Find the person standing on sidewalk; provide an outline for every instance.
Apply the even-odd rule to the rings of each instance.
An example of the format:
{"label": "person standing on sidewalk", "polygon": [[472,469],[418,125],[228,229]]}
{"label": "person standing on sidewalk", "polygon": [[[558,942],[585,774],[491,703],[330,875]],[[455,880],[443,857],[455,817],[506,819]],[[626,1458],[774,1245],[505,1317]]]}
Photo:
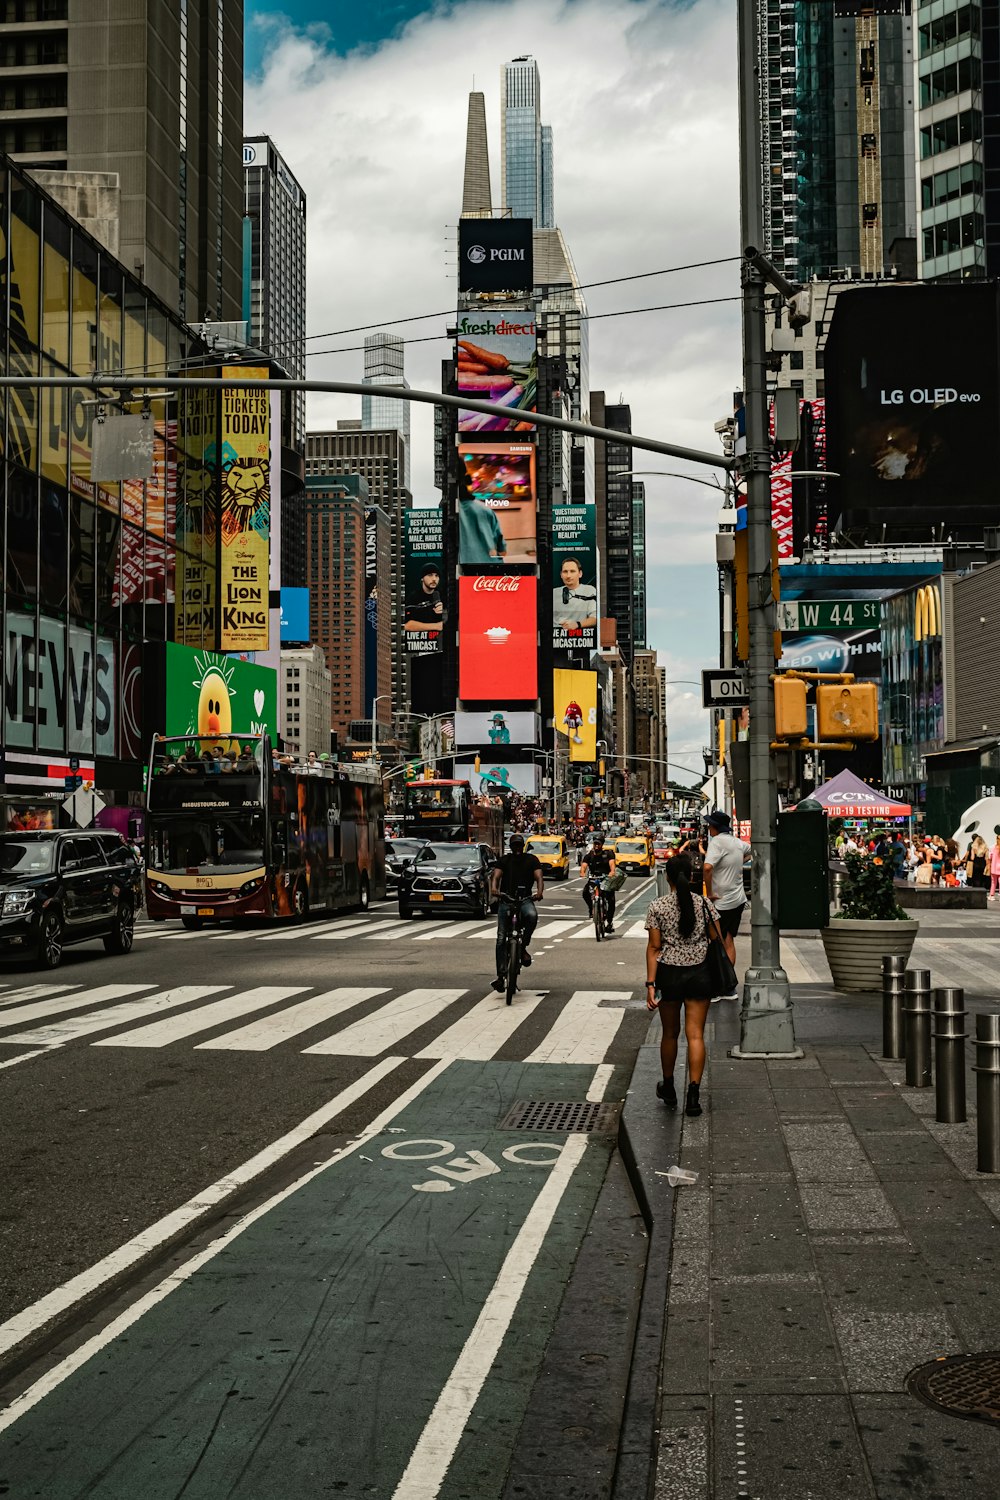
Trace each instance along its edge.
{"label": "person standing on sidewalk", "polygon": [[[730,961],[735,965],[735,938],[738,934],[746,901],[743,883],[743,865],[750,846],[732,835],[730,816],[721,810],[709,814],[707,820],[712,836],[706,849],[703,876],[704,895],[717,908],[724,945]],[[739,999],[739,990],[719,999]]]}
{"label": "person standing on sidewalk", "polygon": [[989,900],[996,899],[997,890],[1000,883],[1000,834],[998,834],[995,844],[990,853],[989,863],[990,881]]}
{"label": "person standing on sidewalk", "polygon": [[662,1031],[660,1051],[662,1078],[655,1091],[668,1109],[675,1110],[678,1102],[673,1077],[680,1027],[680,1012],[683,1004],[687,1046],[688,1084],[685,1112],[689,1117],[701,1115],[700,1087],[705,1061],[704,1029],[711,998],[698,996],[706,977],[703,970],[711,938],[720,937],[718,914],[710,901],[691,892],[692,867],[688,855],[677,855],[666,862],[665,871],[669,888],[667,894],[651,902],[647,913],[646,1002],[649,1010],[659,1010]]}

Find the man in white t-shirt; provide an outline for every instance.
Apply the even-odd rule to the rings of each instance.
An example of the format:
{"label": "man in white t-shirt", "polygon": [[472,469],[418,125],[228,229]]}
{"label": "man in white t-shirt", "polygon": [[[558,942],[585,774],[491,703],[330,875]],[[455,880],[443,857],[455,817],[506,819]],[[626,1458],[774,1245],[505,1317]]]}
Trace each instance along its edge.
{"label": "man in white t-shirt", "polygon": [[[707,822],[712,835],[706,850],[703,876],[705,897],[713,902],[719,914],[719,924],[725,947],[731,962],[735,963],[735,938],[738,933],[746,901],[743,882],[743,866],[750,846],[731,834],[731,821],[729,815],[720,810],[708,815]],[[738,992],[721,998],[738,998]]]}

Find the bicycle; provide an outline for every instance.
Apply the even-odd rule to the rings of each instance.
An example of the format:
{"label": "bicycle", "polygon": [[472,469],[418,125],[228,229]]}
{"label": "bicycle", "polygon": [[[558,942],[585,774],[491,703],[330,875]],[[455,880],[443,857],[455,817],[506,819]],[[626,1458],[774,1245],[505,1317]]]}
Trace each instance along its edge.
{"label": "bicycle", "polygon": [[506,961],[503,973],[505,981],[506,1004],[511,1006],[513,997],[518,988],[517,982],[522,965],[521,914],[521,904],[531,893],[519,891],[515,898],[500,894],[501,911],[505,903],[509,908],[509,927],[506,942]]}
{"label": "bicycle", "polygon": [[592,891],[591,916],[594,924],[596,940],[601,943],[605,935],[608,923],[606,896],[603,886],[603,877],[590,877],[587,882],[587,888]]}

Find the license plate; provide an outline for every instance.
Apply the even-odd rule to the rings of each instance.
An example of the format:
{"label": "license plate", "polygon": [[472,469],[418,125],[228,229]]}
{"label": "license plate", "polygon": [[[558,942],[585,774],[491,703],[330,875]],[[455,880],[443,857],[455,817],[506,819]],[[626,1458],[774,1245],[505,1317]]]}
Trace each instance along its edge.
{"label": "license plate", "polygon": [[444,893],[437,893],[430,893],[429,899],[432,901],[444,901]]}
{"label": "license plate", "polygon": [[209,908],[199,907],[196,914],[200,917],[210,917],[214,916],[214,908]]}
{"label": "license plate", "polygon": [[188,915],[193,916],[196,912],[196,908],[192,905],[181,905],[180,910],[181,915]]}

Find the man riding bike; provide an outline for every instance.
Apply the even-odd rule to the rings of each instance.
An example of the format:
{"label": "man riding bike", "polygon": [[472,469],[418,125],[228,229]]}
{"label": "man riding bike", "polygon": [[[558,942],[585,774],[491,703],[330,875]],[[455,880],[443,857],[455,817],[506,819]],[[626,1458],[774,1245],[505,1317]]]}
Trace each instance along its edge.
{"label": "man riding bike", "polygon": [[516,904],[519,908],[522,943],[522,966],[529,967],[532,961],[528,947],[539,918],[533,898],[541,899],[543,895],[543,867],[536,856],[524,853],[525,841],[522,835],[515,834],[510,837],[510,852],[501,858],[493,872],[491,883],[491,895],[499,900],[496,952],[497,977],[491,984],[501,994],[505,988],[506,947],[509,934],[511,912]]}
{"label": "man riding bike", "polygon": [[[593,892],[588,880],[606,877],[614,874],[616,864],[614,856],[604,851],[604,834],[596,833],[593,838],[591,846],[584,856],[581,866],[581,875],[584,881],[583,898],[591,915],[593,907]],[[613,923],[616,906],[616,895],[613,891],[604,893],[607,916],[606,932],[610,933],[614,932]]]}

